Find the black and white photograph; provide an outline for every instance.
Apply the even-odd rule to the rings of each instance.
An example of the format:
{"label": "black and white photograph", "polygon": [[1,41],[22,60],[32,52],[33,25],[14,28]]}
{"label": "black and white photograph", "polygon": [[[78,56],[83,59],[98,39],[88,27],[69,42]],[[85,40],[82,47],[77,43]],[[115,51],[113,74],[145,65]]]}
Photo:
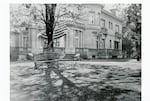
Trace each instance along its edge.
{"label": "black and white photograph", "polygon": [[141,69],[142,53],[141,49],[142,29],[142,3],[112,3],[108,4],[102,3],[41,3],[9,3],[9,23],[10,29],[9,33],[10,61],[10,101],[141,101]]}

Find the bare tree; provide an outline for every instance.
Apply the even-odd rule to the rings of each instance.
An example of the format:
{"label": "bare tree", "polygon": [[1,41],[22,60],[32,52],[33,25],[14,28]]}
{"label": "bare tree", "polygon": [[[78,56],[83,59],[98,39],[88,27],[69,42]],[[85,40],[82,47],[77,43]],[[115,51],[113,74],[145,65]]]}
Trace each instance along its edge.
{"label": "bare tree", "polygon": [[56,4],[52,4],[48,5],[50,4],[45,4],[45,10],[46,18],[45,22],[46,26],[46,33],[48,40],[48,45],[47,43],[48,47],[48,48],[52,48],[53,51],[53,34],[54,28],[55,16]]}
{"label": "bare tree", "polygon": [[[44,28],[45,29],[45,33],[47,38],[47,48],[54,50],[53,49],[53,35],[55,27],[59,22],[59,18],[63,17],[70,18],[75,22],[78,21],[76,20],[81,18],[79,17],[83,15],[83,10],[84,6],[80,4],[22,4],[18,6],[22,9],[26,11],[19,11],[20,8],[16,10],[18,11],[16,12],[11,11],[14,13],[15,17],[13,17],[12,17],[13,19],[10,21],[14,21],[14,18],[15,18],[18,20],[23,20],[22,22],[26,23],[30,25],[30,24],[34,24],[38,27],[39,26]],[[22,17],[23,16],[19,14],[22,13],[24,14],[27,20],[21,19]],[[18,21],[15,20],[17,23]],[[28,22],[26,21],[29,20]],[[17,18],[16,17],[17,15]]]}
{"label": "bare tree", "polygon": [[[46,26],[46,34],[48,39],[47,48],[51,48],[53,51],[53,35],[56,24],[59,23],[58,20],[60,18],[64,16],[66,16],[70,18],[74,21],[75,21],[80,18],[81,14],[81,11],[83,8],[84,7],[78,4],[74,5],[68,4],[70,5],[65,5],[59,8],[59,10],[58,10],[56,15],[56,8],[57,4],[45,4],[45,15],[44,17],[44,12],[39,11],[41,12],[41,20],[44,21],[44,22]],[[70,8],[74,9],[74,10],[67,9]],[[76,10],[76,12],[74,11],[75,10]]]}

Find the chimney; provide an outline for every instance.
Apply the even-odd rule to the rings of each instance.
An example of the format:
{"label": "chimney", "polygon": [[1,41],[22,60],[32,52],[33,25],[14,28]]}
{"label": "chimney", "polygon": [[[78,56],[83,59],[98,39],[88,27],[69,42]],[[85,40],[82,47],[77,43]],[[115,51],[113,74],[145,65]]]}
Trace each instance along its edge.
{"label": "chimney", "polygon": [[110,10],[113,15],[117,15],[116,14],[117,9],[110,9]]}

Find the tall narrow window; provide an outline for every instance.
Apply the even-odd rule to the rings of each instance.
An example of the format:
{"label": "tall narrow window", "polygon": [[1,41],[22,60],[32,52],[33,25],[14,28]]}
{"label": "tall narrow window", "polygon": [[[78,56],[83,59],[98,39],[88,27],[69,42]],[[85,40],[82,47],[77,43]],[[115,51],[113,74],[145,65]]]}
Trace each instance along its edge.
{"label": "tall narrow window", "polygon": [[101,24],[101,20],[100,13],[98,13],[98,18],[99,18],[98,22],[99,20],[98,24],[100,25]]}
{"label": "tall narrow window", "polygon": [[99,48],[99,39],[97,35],[96,40],[96,46],[98,50]]}
{"label": "tall narrow window", "polygon": [[59,39],[55,39],[54,41],[55,45],[54,43],[55,47],[59,47],[60,45]]}
{"label": "tall narrow window", "polygon": [[111,29],[113,29],[113,23],[111,21]]}
{"label": "tall narrow window", "polygon": [[82,35],[81,41],[82,39],[82,48],[84,48],[84,39],[83,41],[84,37],[84,33],[82,31],[81,37]]}
{"label": "tall narrow window", "polygon": [[75,48],[83,48],[83,32],[79,30],[74,30],[74,44]]}
{"label": "tall narrow window", "polygon": [[89,24],[94,24],[94,19],[95,21],[94,17],[94,13],[90,13],[89,16]]}
{"label": "tall narrow window", "polygon": [[96,44],[97,49],[99,49],[98,45],[98,41],[97,39]]}
{"label": "tall narrow window", "polygon": [[79,48],[82,48],[82,31],[79,31]]}
{"label": "tall narrow window", "polygon": [[112,47],[112,43],[110,39],[110,50]]}
{"label": "tall narrow window", "polygon": [[79,48],[79,31],[77,30],[75,30],[75,47],[78,48]]}
{"label": "tall narrow window", "polygon": [[56,47],[59,47],[60,45],[59,39],[56,39]]}
{"label": "tall narrow window", "polygon": [[23,39],[23,47],[26,48],[27,48],[28,42],[27,44],[28,40],[27,42],[27,36],[24,36]]}
{"label": "tall narrow window", "polygon": [[111,28],[111,22],[109,20],[109,28]]}
{"label": "tall narrow window", "polygon": [[114,47],[115,49],[119,49],[119,42],[115,41],[114,42]]}
{"label": "tall narrow window", "polygon": [[109,29],[113,29],[113,23],[111,22],[109,22]]}
{"label": "tall narrow window", "polygon": [[116,24],[116,28],[115,31],[118,32],[119,32],[119,25]]}
{"label": "tall narrow window", "polygon": [[105,49],[105,39],[102,39],[102,48]]}
{"label": "tall narrow window", "polygon": [[101,19],[101,26],[104,27],[105,27],[105,20],[103,19]]}

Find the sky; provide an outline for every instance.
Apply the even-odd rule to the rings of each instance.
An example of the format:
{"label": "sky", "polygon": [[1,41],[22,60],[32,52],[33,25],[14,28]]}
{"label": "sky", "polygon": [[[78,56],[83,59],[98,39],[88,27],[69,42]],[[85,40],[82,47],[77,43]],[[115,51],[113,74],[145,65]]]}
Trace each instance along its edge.
{"label": "sky", "polygon": [[109,9],[112,9],[114,4],[104,4],[104,9],[108,10],[109,12]]}

